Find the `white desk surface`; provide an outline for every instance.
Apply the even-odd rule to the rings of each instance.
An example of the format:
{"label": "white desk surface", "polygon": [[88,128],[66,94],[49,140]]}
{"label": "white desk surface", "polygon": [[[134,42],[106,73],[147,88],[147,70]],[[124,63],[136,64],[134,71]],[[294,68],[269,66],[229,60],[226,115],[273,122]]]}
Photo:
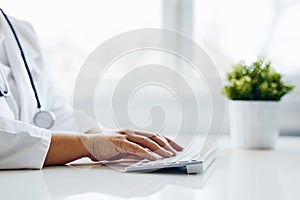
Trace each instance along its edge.
{"label": "white desk surface", "polygon": [[300,200],[300,138],[292,137],[280,137],[275,150],[245,150],[232,148],[228,137],[224,136],[221,141],[216,162],[207,172],[201,175],[169,174],[163,174],[153,173],[149,174],[131,173],[122,173],[103,166],[93,164],[68,166],[46,167],[42,170],[20,170],[0,171],[0,200],[13,199],[66,199],[70,200],[87,199],[122,199],[126,198],[143,199],[190,199],[188,200],[197,199],[210,200],[214,199],[227,200],[242,200],[246,199],[253,200],[276,200],[280,199],[293,200]]}

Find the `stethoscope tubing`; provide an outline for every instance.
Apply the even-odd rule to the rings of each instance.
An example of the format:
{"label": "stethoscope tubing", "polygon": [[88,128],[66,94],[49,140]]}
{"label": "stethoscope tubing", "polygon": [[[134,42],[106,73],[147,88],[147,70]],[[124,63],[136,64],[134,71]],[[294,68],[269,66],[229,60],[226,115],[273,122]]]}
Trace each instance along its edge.
{"label": "stethoscope tubing", "polygon": [[41,109],[41,104],[39,98],[38,93],[35,86],[32,75],[31,74],[25,55],[25,54],[22,47],[16,32],[12,24],[7,16],[1,8],[0,9],[9,26],[13,34],[17,44],[20,51],[21,56],[29,78],[31,86],[33,90],[37,105],[37,108],[40,109]]}

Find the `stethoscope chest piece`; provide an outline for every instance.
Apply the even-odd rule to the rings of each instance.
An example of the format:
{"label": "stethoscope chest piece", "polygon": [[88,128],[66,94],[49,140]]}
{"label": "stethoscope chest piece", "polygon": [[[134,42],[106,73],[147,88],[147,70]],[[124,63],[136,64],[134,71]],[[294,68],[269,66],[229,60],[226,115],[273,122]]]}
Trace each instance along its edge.
{"label": "stethoscope chest piece", "polygon": [[41,128],[49,129],[50,128],[54,125],[55,120],[55,116],[53,112],[49,111],[41,110],[39,110],[35,115],[33,120],[35,125]]}

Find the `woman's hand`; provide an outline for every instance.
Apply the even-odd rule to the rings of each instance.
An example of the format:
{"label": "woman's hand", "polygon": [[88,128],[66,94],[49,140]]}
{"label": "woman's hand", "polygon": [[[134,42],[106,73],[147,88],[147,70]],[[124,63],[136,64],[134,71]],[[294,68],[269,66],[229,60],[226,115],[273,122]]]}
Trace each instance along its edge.
{"label": "woman's hand", "polygon": [[92,134],[94,133],[98,133],[97,130],[92,130],[87,132],[88,134],[81,135],[81,139],[83,144],[89,153],[89,157],[94,161],[109,160],[116,160],[121,158],[125,158],[129,156],[134,156],[143,159],[155,160],[162,156],[167,158],[176,155],[178,151],[184,149],[170,139],[162,135],[143,132],[137,131],[126,130],[122,131],[105,131],[98,134]]}
{"label": "woman's hand", "polygon": [[56,133],[52,133],[50,146],[45,160],[44,165],[51,165],[64,164],[83,157],[88,157],[95,161],[110,160],[115,160],[123,158],[134,157],[140,159],[156,160],[160,157],[165,157],[167,158],[176,155],[177,152],[184,149],[170,139],[162,135],[130,130],[118,131],[110,131],[106,130],[98,133],[96,130],[92,130],[84,134]]}

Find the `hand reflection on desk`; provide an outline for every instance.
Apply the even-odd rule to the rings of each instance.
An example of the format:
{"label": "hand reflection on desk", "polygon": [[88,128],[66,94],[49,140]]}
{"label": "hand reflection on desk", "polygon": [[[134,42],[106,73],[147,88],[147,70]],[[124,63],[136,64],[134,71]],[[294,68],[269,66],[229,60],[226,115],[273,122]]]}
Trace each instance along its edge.
{"label": "hand reflection on desk", "polygon": [[[4,187],[0,195],[0,199],[18,199],[23,196],[27,199],[54,199],[79,195],[84,198],[90,195],[97,195],[102,197],[108,195],[126,198],[143,197],[152,195],[163,189],[169,185],[174,185],[196,189],[200,189],[204,186],[214,167],[213,165],[204,174],[198,175],[175,174],[170,171],[168,172],[164,171],[152,173],[123,173],[109,168],[98,163],[80,164],[64,166],[59,166],[47,167],[40,171],[30,170],[9,171],[9,173],[5,172],[5,178],[2,177],[0,181]],[[12,187],[17,193],[12,193],[11,191]]]}

